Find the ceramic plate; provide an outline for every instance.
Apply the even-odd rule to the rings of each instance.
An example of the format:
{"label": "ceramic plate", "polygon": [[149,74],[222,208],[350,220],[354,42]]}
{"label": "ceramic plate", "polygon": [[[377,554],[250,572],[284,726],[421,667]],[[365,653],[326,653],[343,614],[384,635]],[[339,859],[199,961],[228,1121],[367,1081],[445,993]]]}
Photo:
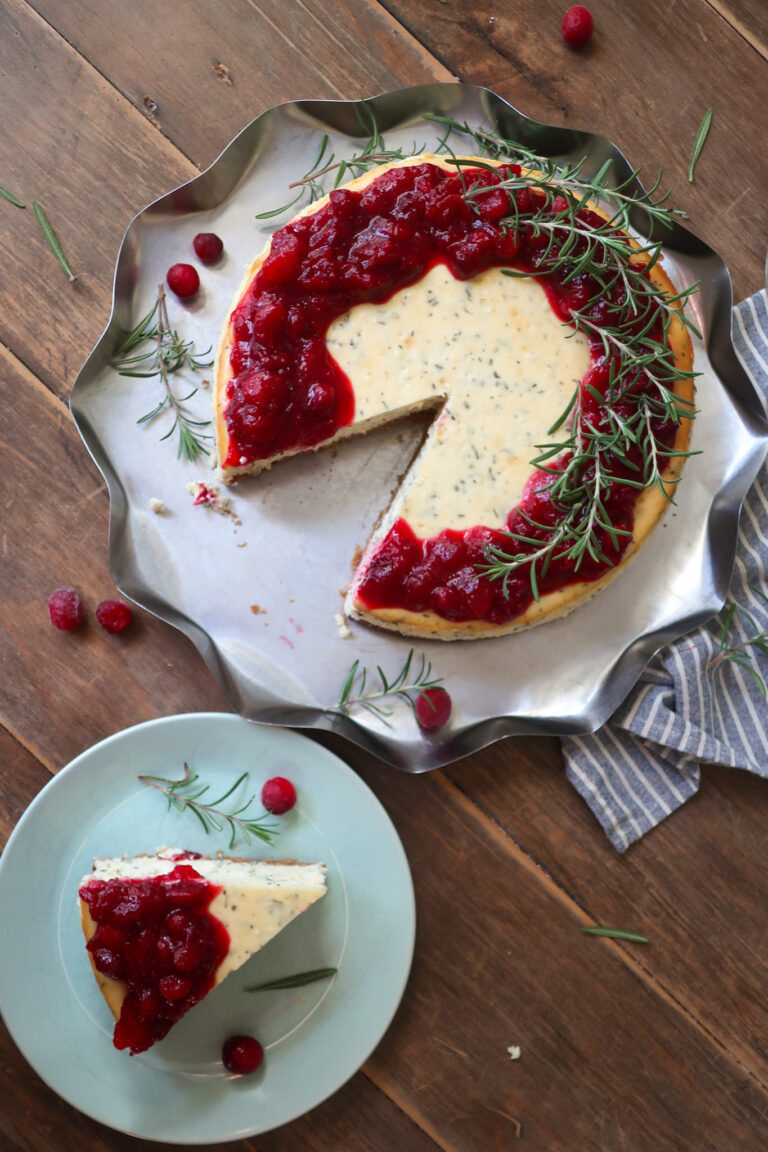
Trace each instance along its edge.
{"label": "ceramic plate", "polygon": [[[84,1113],[116,1129],[139,1137],[188,1144],[233,1140],[266,1131],[298,1117],[334,1092],[361,1066],[386,1030],[404,990],[412,957],[415,923],[414,899],[408,863],[395,829],[373,793],[342,761],[302,736],[279,729],[258,727],[230,714],[193,714],[160,719],[125,730],[85,751],[49,782],[19,822],[0,861],[0,905],[4,912],[0,945],[0,1006],[11,1034],[29,1063],[56,1092]],[[216,989],[149,1052],[134,1057],[113,1048],[111,1018],[92,977],[82,939],[76,904],[79,880],[91,870],[93,857],[150,852],[165,844],[207,853],[229,849],[226,833],[207,835],[192,814],[170,810],[162,794],[138,781],[138,771],[178,778],[185,762],[210,786],[213,799],[247,770],[252,792],[271,776],[286,775],[296,783],[299,799],[293,811],[279,819],[281,831],[272,844],[235,845],[234,854],[325,861],[328,867],[328,894]],[[235,1032],[257,1035],[266,1050],[264,1067],[252,1077],[230,1077],[220,1062],[221,1043]],[[248,993],[244,987],[326,965],[339,968],[336,978],[292,990]]]}

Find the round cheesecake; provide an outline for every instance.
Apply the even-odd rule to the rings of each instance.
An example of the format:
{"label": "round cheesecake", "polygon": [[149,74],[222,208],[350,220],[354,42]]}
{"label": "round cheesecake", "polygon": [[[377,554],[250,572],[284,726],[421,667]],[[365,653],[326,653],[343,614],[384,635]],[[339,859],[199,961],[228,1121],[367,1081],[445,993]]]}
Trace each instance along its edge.
{"label": "round cheesecake", "polygon": [[[518,165],[467,158],[456,164],[441,156],[422,156],[374,169],[304,210],[275,234],[247,271],[222,333],[215,370],[214,413],[219,471],[227,483],[269,467],[278,460],[358,435],[420,410],[434,413],[425,441],[361,554],[344,604],[348,616],[412,636],[457,640],[499,636],[567,613],[620,572],[661,516],[682,468],[692,416],[691,342],[678,312],[675,290],[662,268],[626,234],[619,235],[632,276],[649,286],[636,321],[622,331],[622,339],[651,339],[675,372],[676,419],[661,416],[651,372],[615,385],[620,358],[601,335],[616,316],[618,284],[599,285],[577,270],[580,239],[608,219],[596,205],[579,203],[571,213],[573,260],[550,272],[551,257],[564,249],[563,209],[554,196],[546,231],[525,223],[544,195],[533,171],[530,185],[510,193],[496,184],[527,177]],[[568,504],[553,497],[553,484],[572,458],[578,438],[627,418],[647,396],[651,442],[662,453],[656,483],[643,486],[649,456],[642,443],[610,461],[612,485],[601,490],[603,527],[594,531],[594,547],[578,560],[556,545]],[[489,566],[503,556],[518,558],[493,580]],[[571,449],[552,450],[553,430],[560,420],[560,439],[571,437]],[[592,483],[587,457],[577,483]],[[546,565],[536,557],[550,543]]]}

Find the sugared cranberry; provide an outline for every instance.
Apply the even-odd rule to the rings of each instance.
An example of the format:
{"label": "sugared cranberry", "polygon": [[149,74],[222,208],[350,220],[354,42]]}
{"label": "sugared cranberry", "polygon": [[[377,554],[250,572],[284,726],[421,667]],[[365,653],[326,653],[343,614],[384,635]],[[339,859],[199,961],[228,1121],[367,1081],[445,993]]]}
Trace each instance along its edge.
{"label": "sugared cranberry", "polygon": [[196,254],[201,261],[206,264],[210,264],[216,261],[221,257],[223,250],[223,243],[219,236],[214,233],[198,233],[193,240],[193,247]]}
{"label": "sugared cranberry", "polygon": [[85,622],[85,610],[78,594],[73,588],[66,587],[57,589],[51,594],[48,600],[48,607],[51,623],[56,628],[62,630],[73,630],[78,628]]}
{"label": "sugared cranberry", "polygon": [[192,265],[180,263],[172,266],[167,272],[166,279],[169,288],[180,298],[185,299],[190,298],[198,292],[200,284],[198,272]]}
{"label": "sugared cranberry", "polygon": [[451,699],[446,689],[436,687],[427,690],[419,695],[415,703],[416,716],[419,724],[422,728],[428,731],[439,729],[447,723],[450,717],[452,709]]}
{"label": "sugared cranberry", "polygon": [[223,1046],[222,1053],[222,1060],[227,1070],[232,1073],[242,1075],[253,1073],[263,1064],[264,1054],[261,1044],[252,1037],[239,1035],[228,1039]]}
{"label": "sugared cranberry", "polygon": [[563,17],[561,28],[563,38],[570,47],[579,47],[585,44],[592,36],[594,24],[591,12],[586,7],[578,5],[567,10]]}
{"label": "sugared cranberry", "polygon": [[123,633],[132,624],[133,616],[130,607],[122,601],[114,600],[106,600],[99,603],[96,609],[96,617],[101,627],[111,634]]}
{"label": "sugared cranberry", "polygon": [[261,795],[261,801],[266,810],[276,815],[280,815],[290,810],[295,805],[297,797],[295,786],[285,777],[276,777],[269,780],[264,784]]}

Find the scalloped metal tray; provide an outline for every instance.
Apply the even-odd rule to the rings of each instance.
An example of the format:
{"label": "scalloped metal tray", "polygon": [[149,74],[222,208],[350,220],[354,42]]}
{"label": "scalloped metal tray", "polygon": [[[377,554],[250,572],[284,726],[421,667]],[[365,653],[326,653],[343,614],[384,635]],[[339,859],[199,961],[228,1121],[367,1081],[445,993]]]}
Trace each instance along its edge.
{"label": "scalloped metal tray", "polygon": [[[397,635],[354,624],[345,639],[336,624],[356,548],[364,543],[420,440],[421,429],[406,423],[280,465],[231,489],[235,519],[193,504],[186,483],[213,480],[208,468],[176,460],[171,442],[160,443],[168,415],[147,426],[135,423],[157,400],[158,381],[121,378],[108,365],[119,336],[149,310],[169,265],[185,259],[197,231],[216,231],[226,242],[220,265],[203,271],[201,292],[188,307],[173,302],[171,322],[200,349],[214,345],[244,268],[286,216],[264,224],[255,215],[286,201],[286,186],[307,172],[325,132],[337,157],[349,156],[367,135],[361,102],[301,101],[275,107],[254,120],[203,174],[148,206],[130,223],[117,258],[111,321],[78,376],[71,395],[71,411],[86,445],[108,483],[111,498],[110,559],[115,583],[125,595],[190,636],[237,712],[262,723],[334,730],[399,768],[420,771],[444,765],[508,735],[584,733],[600,726],[626,696],[655,650],[716,614],[726,595],[732,567],[740,505],[765,456],[768,430],[761,402],[734,354],[730,336],[732,296],[728,269],[712,250],[679,224],[663,234],[665,265],[679,289],[701,281],[689,309],[704,338],[695,345],[698,408],[691,447],[703,453],[688,460],[675,505],[620,577],[571,616],[514,636],[470,643],[415,642],[450,692],[454,708],[450,724],[437,734],[422,734],[406,704],[396,701],[388,723],[358,708],[350,717],[333,711],[352,662],[396,676],[413,644]],[[621,151],[602,137],[534,122],[488,90],[460,84],[436,84],[384,94],[368,101],[389,146],[435,146],[438,127],[421,118],[428,112],[449,115],[475,126],[492,126],[542,153],[566,161],[586,156],[586,171],[595,172],[609,159],[612,186],[633,176]],[[202,389],[190,404],[208,415],[208,394]],[[638,209],[632,226],[648,236],[646,215]],[[152,497],[162,500],[169,511],[159,516],[149,510]]]}

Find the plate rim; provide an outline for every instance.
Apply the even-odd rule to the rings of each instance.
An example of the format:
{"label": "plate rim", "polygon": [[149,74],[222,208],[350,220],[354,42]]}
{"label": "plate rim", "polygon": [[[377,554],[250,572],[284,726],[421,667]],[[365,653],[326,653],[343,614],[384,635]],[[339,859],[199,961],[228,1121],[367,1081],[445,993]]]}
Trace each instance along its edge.
{"label": "plate rim", "polygon": [[333,761],[352,784],[370,802],[402,863],[403,883],[399,890],[398,911],[402,923],[403,955],[400,977],[393,993],[390,1007],[358,1063],[343,1074],[330,1090],[325,1090],[280,1119],[246,1129],[240,1128],[196,1139],[193,1132],[178,1135],[165,1132],[153,1134],[146,1128],[113,1123],[104,1113],[88,1107],[56,1085],[48,1072],[42,1072],[31,1058],[16,1019],[12,1023],[2,1009],[6,979],[0,965],[0,1013],[13,1043],[41,1081],[68,1105],[88,1118],[113,1130],[140,1139],[178,1145],[201,1146],[260,1135],[296,1121],[316,1108],[342,1088],[361,1068],[385,1036],[400,1005],[410,977],[415,946],[416,926],[416,902],[410,863],[398,831],[387,811],[373,790],[346,761],[329,749],[293,729],[255,723],[233,712],[203,711],[168,714],[136,723],[114,732],[84,749],[47,780],[16,822],[0,855],[0,893],[13,866],[14,848],[28,832],[41,805],[50,801],[58,788],[66,787],[67,780],[82,769],[82,765],[135,733],[167,726],[216,722],[257,732],[264,729],[310,748],[313,753]]}

